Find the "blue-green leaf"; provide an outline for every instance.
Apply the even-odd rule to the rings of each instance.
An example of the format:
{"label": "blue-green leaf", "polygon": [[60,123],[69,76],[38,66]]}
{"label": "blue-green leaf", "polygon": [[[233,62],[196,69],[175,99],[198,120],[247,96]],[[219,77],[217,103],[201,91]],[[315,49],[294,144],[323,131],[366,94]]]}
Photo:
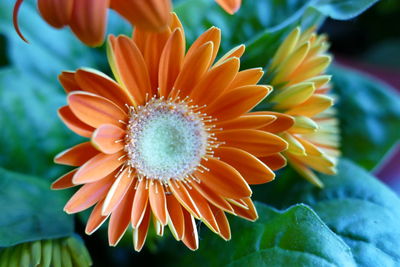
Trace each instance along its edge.
{"label": "blue-green leaf", "polygon": [[334,176],[321,175],[321,179],[326,188],[320,189],[305,182],[297,184],[294,190],[285,193],[292,200],[287,204],[302,202],[310,205],[325,223],[350,246],[358,266],[372,267],[381,266],[400,266],[400,231],[399,227],[400,217],[400,200],[397,195],[371,175],[350,161],[343,159],[339,165],[338,175]]}
{"label": "blue-green leaf", "polygon": [[200,249],[194,254],[190,254],[180,258],[181,266],[297,266],[355,266],[349,247],[325,225],[315,213],[308,207],[304,205],[298,205],[281,212],[273,209],[263,204],[257,203],[256,205],[260,218],[255,222],[250,222],[237,218],[231,219],[232,240],[228,242],[224,241],[214,234],[208,233],[200,239]]}
{"label": "blue-green leaf", "polygon": [[39,178],[28,176],[13,172],[0,168],[0,205],[1,209],[0,224],[0,247],[6,247],[25,242],[68,236],[73,233],[73,217],[63,212],[63,207],[66,201],[66,196],[63,192],[50,190],[50,184]]}

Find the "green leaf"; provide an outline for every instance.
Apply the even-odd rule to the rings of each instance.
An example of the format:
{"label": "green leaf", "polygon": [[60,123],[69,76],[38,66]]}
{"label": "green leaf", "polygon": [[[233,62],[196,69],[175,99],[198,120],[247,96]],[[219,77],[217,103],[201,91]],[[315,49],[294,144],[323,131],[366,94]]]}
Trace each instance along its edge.
{"label": "green leaf", "polygon": [[345,157],[349,158],[358,164],[369,170],[377,166],[388,152],[400,139],[399,128],[400,130],[400,98],[393,88],[374,79],[366,75],[341,67],[334,67],[330,72],[333,76],[334,93],[338,95],[338,100],[337,107],[339,112],[342,140],[341,149]]}
{"label": "green leaf", "polygon": [[66,101],[64,93],[51,86],[32,79],[24,73],[12,68],[0,69],[0,123],[1,127],[0,136],[0,165],[4,168],[38,176],[54,179],[65,169],[54,164],[53,159],[54,155],[71,146],[77,143],[81,138],[65,127],[57,115],[57,109],[66,103]]}
{"label": "green leaf", "polygon": [[63,212],[63,207],[66,201],[66,196],[63,192],[50,190],[50,184],[38,178],[24,175],[13,172],[0,168],[0,205],[1,209],[0,224],[0,247],[12,246],[21,243],[26,242],[67,236],[73,234],[73,216],[70,216]]}
{"label": "green leaf", "polygon": [[285,211],[277,211],[263,204],[257,203],[257,208],[260,218],[255,222],[249,222],[239,218],[231,219],[232,240],[228,242],[224,241],[214,234],[209,232],[200,241],[200,249],[194,254],[190,254],[180,259],[181,266],[230,266],[349,266],[355,266],[349,247],[329,229],[311,209],[304,205],[296,205]]}
{"label": "green leaf", "polygon": [[362,13],[374,4],[380,0],[320,0],[314,5],[317,10],[326,15],[334,19],[343,20],[347,20],[356,17]]}
{"label": "green leaf", "polygon": [[399,227],[400,217],[400,199],[388,188],[368,173],[350,161],[343,159],[339,165],[338,175],[334,176],[321,175],[320,178],[325,185],[325,189],[320,189],[308,183],[304,182],[297,184],[292,191],[287,191],[285,195],[290,196],[289,204],[301,202],[310,205],[325,223],[350,246],[358,266],[374,267],[379,266],[400,266],[400,231]]}

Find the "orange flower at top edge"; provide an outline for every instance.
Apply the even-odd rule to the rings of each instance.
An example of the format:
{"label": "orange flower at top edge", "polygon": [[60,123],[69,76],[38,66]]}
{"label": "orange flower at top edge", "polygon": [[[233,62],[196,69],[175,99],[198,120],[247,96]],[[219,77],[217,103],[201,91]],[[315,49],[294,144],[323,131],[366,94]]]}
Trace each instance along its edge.
{"label": "orange flower at top edge", "polygon": [[[109,7],[116,11],[131,23],[141,28],[152,31],[160,31],[167,27],[170,17],[171,4],[170,0],[38,0],[38,8],[42,17],[46,20],[47,23],[56,28],[62,28],[68,25],[74,33],[81,41],[90,46],[97,46],[102,44],[105,36],[107,20],[107,11]],[[22,39],[26,41],[19,29],[18,20],[18,12],[23,0],[17,0],[14,9],[14,14],[13,19],[16,30]]]}
{"label": "orange flower at top edge", "polygon": [[151,220],[158,234],[163,236],[164,226],[168,225],[175,238],[193,250],[198,249],[198,239],[195,219],[201,220],[214,232],[227,241],[232,237],[225,211],[252,221],[257,219],[257,213],[251,199],[252,192],[248,184],[261,184],[273,180],[275,176],[273,171],[284,166],[286,162],[280,152],[287,148],[287,142],[270,132],[288,129],[294,124],[290,116],[260,112],[254,113],[248,112],[270,93],[271,87],[257,84],[263,73],[260,68],[239,71],[240,58],[244,51],[244,45],[236,47],[215,62],[220,43],[220,29],[213,27],[200,36],[186,53],[184,31],[175,14],[168,28],[159,34],[135,29],[133,40],[123,36],[109,38],[108,54],[111,67],[117,82],[96,70],[80,69],[74,72],[63,72],[59,78],[68,95],[68,104],[59,110],[60,117],[69,128],[78,134],[91,139],[59,154],[55,159],[56,163],[78,167],[55,181],[51,188],[61,189],[82,185],[65,206],[65,212],[76,213],[94,206],[85,230],[90,235],[109,217],[108,233],[110,245],[115,246],[121,238],[130,224],[133,228],[134,247],[138,252],[143,247]]}
{"label": "orange flower at top edge", "polygon": [[[166,27],[170,19],[170,12],[172,4],[170,0],[38,0],[38,8],[42,17],[45,19],[48,24],[56,28],[61,28],[68,26],[83,43],[90,46],[98,46],[102,44],[105,36],[107,20],[107,9],[111,8],[115,10],[132,24],[143,29],[151,31],[161,31]],[[240,8],[241,0],[216,0],[229,14],[233,14]],[[23,40],[27,42],[20,30],[18,22],[18,13],[23,0],[16,0],[13,16],[13,20],[15,28],[18,34]]]}

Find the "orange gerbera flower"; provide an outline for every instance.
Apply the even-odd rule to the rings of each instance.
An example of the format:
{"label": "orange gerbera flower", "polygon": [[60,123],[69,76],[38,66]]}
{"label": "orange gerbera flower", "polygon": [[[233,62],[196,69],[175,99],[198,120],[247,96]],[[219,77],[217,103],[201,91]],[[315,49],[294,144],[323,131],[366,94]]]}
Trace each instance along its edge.
{"label": "orange gerbera flower", "polygon": [[271,92],[271,87],[257,84],[263,73],[259,68],[239,71],[240,57],[244,51],[243,45],[234,48],[214,63],[220,44],[220,29],[212,27],[197,39],[185,54],[184,30],[175,14],[168,29],[161,33],[153,33],[135,29],[133,40],[125,36],[110,36],[108,51],[110,64],[117,82],[99,72],[88,69],[80,69],[75,72],[63,72],[59,78],[68,95],[68,104],[59,110],[60,117],[72,131],[92,139],[56,155],[55,162],[78,167],[53,183],[54,190],[83,185],[64,207],[67,213],[79,212],[96,204],[87,223],[86,232],[91,234],[110,216],[108,231],[110,245],[116,245],[130,224],[134,230],[134,248],[139,251],[144,244],[151,217],[158,234],[162,236],[164,227],[167,223],[175,238],[184,242],[190,249],[195,250],[199,246],[194,218],[201,220],[213,231],[226,240],[230,239],[230,230],[225,211],[252,221],[258,216],[250,197],[252,192],[248,184],[259,184],[271,181],[275,175],[271,169],[277,169],[285,165],[285,159],[278,153],[287,148],[287,143],[281,138],[263,129],[267,127],[274,129],[287,125],[287,119],[261,112],[254,114],[248,112]]}
{"label": "orange gerbera flower", "polygon": [[269,101],[274,104],[274,110],[293,116],[295,125],[280,135],[290,144],[288,150],[284,153],[293,167],[311,182],[318,186],[322,186],[321,182],[311,169],[327,174],[336,174],[337,159],[340,155],[339,146],[338,120],[335,116],[335,110],[331,107],[334,101],[332,97],[327,94],[330,89],[330,76],[324,74],[331,61],[331,56],[326,53],[329,46],[324,35],[317,36],[312,28],[302,34],[300,28],[296,28],[289,35],[279,48],[272,61],[270,74],[271,82],[275,89],[274,94]]}
{"label": "orange gerbera flower", "polygon": [[[48,24],[56,28],[62,28],[68,25],[74,33],[81,41],[90,46],[97,46],[102,44],[105,36],[107,20],[107,9],[112,8],[126,19],[132,24],[144,29],[152,31],[162,31],[167,25],[170,18],[171,0],[74,0],[38,0],[38,8],[42,16]],[[233,14],[240,8],[241,0],[216,0],[228,13]],[[25,41],[27,41],[20,31],[18,23],[18,12],[23,0],[16,0],[13,19],[15,28],[20,37]]]}
{"label": "orange gerbera flower", "polygon": [[[163,30],[167,25],[170,19],[171,4],[170,0],[38,0],[38,8],[42,17],[46,20],[47,23],[56,28],[62,28],[68,25],[74,33],[81,41],[90,46],[97,46],[102,44],[105,36],[107,20],[107,12],[108,8],[112,8],[131,23],[146,30],[157,31]],[[14,24],[18,34],[26,41],[19,29],[17,17],[19,8],[24,0],[17,0],[14,9]]]}

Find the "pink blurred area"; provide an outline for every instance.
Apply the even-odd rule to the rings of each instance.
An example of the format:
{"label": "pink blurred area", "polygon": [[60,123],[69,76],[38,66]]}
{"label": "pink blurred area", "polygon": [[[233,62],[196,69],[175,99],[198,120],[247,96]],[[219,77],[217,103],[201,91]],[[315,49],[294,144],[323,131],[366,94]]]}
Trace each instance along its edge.
{"label": "pink blurred area", "polygon": [[[336,55],[335,58],[340,64],[350,67],[369,74],[374,76],[395,88],[400,95],[400,69],[393,69],[382,66],[375,65],[348,59]],[[380,166],[374,171],[375,175],[392,188],[400,195],[400,143],[398,143],[389,154]],[[399,130],[399,137],[400,135],[400,128]]]}

